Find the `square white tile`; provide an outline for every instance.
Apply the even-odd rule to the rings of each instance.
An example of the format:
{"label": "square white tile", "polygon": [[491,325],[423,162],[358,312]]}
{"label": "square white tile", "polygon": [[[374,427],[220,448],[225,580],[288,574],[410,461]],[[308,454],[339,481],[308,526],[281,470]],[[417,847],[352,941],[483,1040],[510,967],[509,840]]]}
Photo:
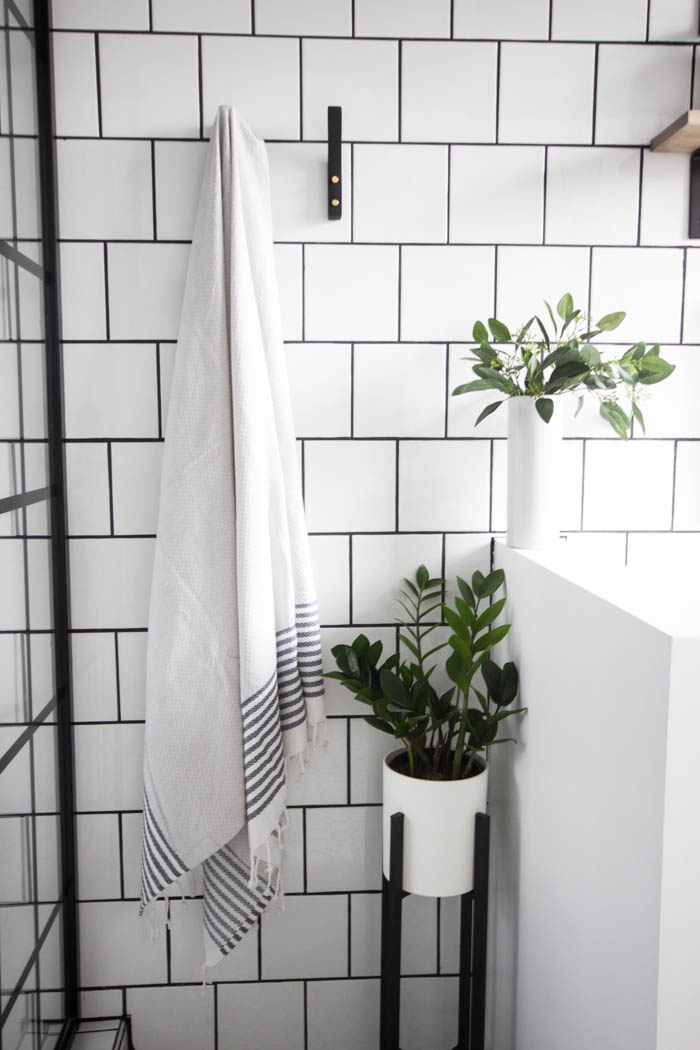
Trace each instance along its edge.
{"label": "square white tile", "polygon": [[76,725],[75,730],[75,764],[76,808],[78,812],[87,811],[137,809],[142,805],[143,785],[143,741],[144,727],[139,724]]}
{"label": "square white tile", "polygon": [[646,35],[647,0],[618,0],[614,5],[603,0],[590,0],[584,5],[571,0],[552,0],[552,39],[601,41],[602,40],[644,40]]}
{"label": "square white tile", "polygon": [[70,574],[73,629],[100,629],[143,627],[147,626],[154,543],[152,539],[132,538],[105,538],[101,539],[78,539],[70,541]]}
{"label": "square white tile", "polygon": [[[79,917],[81,984],[89,988],[122,985],[165,983],[167,976],[166,951],[166,938],[162,937],[153,943],[149,922],[139,916],[133,902],[106,902],[84,903],[79,906]],[[156,907],[159,913],[165,908],[162,902],[157,902]],[[110,951],[104,950],[107,942]]]}
{"label": "square white tile", "polygon": [[118,820],[117,815],[99,814],[79,814],[76,819],[77,858],[78,870],[78,899],[82,901],[93,899],[119,898],[121,894],[119,837]]}
{"label": "square white tile", "polygon": [[199,89],[197,39],[193,36],[156,34],[112,34],[101,35],[99,39],[102,129],[105,136],[176,138],[199,136]]}
{"label": "square white tile", "polygon": [[353,536],[353,622],[361,624],[381,623],[391,625],[401,613],[395,599],[405,577],[412,577],[419,565],[425,564],[432,576],[440,575],[442,562],[442,538],[440,534],[426,535],[397,534],[382,536]]}
{"label": "square white tile", "polygon": [[390,141],[398,139],[398,43],[389,41],[311,40],[302,42],[302,59],[303,138],[327,141],[327,106],[338,105],[343,109],[343,140]]}
{"label": "square white tile", "polygon": [[381,827],[381,806],[353,806],[334,808],[311,808],[307,810],[306,828],[307,832],[307,883],[309,891],[377,890],[381,885],[382,844]]}
{"label": "square white tile", "polygon": [[156,534],[163,446],[161,442],[129,442],[112,444],[112,480],[114,527],[115,534]]}
{"label": "square white tile", "polygon": [[108,265],[110,334],[113,339],[173,339],[177,338],[189,251],[189,246],[182,244],[129,244],[113,243],[108,246]]}
{"label": "square white tile", "polygon": [[637,150],[600,147],[551,147],[548,152],[547,173],[547,207],[545,237],[547,242],[557,244],[636,244],[639,195],[639,154]]}
{"label": "square white tile", "polygon": [[[236,985],[221,985],[218,990],[218,1050],[237,1050],[241,1047],[251,1050],[267,1050],[272,1047],[283,1047],[287,1050],[304,1050],[304,987],[302,982],[291,982]],[[303,934],[301,944],[305,943],[306,938]]]}
{"label": "square white tile", "polygon": [[343,976],[347,974],[347,899],[345,895],[329,896],[309,894],[305,896],[288,896],[284,913],[271,908],[262,918],[262,979],[281,979]]}
{"label": "square white tile", "polygon": [[57,136],[72,135],[99,135],[98,104],[95,47],[94,38],[88,33],[53,33],[54,82],[54,97],[56,132]]}
{"label": "square white tile", "polygon": [[251,29],[251,5],[249,0],[197,0],[196,5],[184,0],[152,0],[153,29],[157,31],[166,31],[197,33],[249,33]]}
{"label": "square white tile", "polygon": [[683,293],[683,253],[680,249],[666,248],[593,248],[592,260],[591,313],[595,319],[614,310],[626,310],[627,318],[614,333],[615,341],[678,342],[680,337],[681,305]]}
{"label": "square white tile", "polygon": [[649,141],[689,107],[692,64],[692,48],[657,45],[601,45],[599,51],[595,139],[596,144],[630,144],[647,145]]}
{"label": "square white tile", "polygon": [[398,288],[398,248],[393,246],[308,245],[305,250],[304,292],[305,296],[305,338],[312,340],[352,340],[363,341],[396,339],[398,332],[397,300]]}
{"label": "square white tile", "polygon": [[447,215],[448,153],[446,145],[357,145],[354,149],[353,176],[354,200],[354,238],[359,241],[380,242],[445,242],[447,238]]}
{"label": "square white tile", "polygon": [[126,437],[156,437],[158,432],[156,363],[154,347],[149,345],[114,344],[109,345],[89,344],[68,345],[64,347],[64,384],[66,437],[71,438]]}
{"label": "square white tile", "polygon": [[95,5],[91,0],[57,0],[53,5],[53,25],[55,29],[112,30],[149,30],[148,0],[122,0]]}
{"label": "square white tile", "polygon": [[403,1040],[404,1050],[440,1050],[444,1047],[453,1045],[457,1036],[458,1000],[458,979],[450,977],[407,977],[402,980],[401,1013],[401,1028],[407,1035]]}
{"label": "square white tile", "polygon": [[[171,899],[170,909],[171,917],[170,939],[171,971],[173,981],[201,983],[202,932],[203,918],[201,900],[180,899]],[[211,978],[217,982],[230,981],[256,981],[258,974],[258,929],[256,924],[226,957],[222,959],[211,972]],[[197,1045],[195,1036],[192,1045]]]}
{"label": "square white tile", "polygon": [[219,105],[234,105],[257,136],[263,138],[299,138],[299,44],[298,40],[276,38],[211,36],[202,39],[202,85],[204,134],[209,135]]}
{"label": "square white tile", "polygon": [[700,443],[680,441],[677,446],[675,478],[675,493],[673,525],[675,529],[700,532]]}
{"label": "square white tile", "polygon": [[471,346],[458,345],[449,347],[449,374],[447,408],[448,414],[448,436],[475,438],[506,437],[507,433],[507,405],[503,406],[475,427],[475,422],[482,410],[489,404],[499,399],[498,393],[493,391],[479,391],[453,397],[452,391],[459,385],[476,378],[471,370],[474,362],[465,359],[471,354]]}
{"label": "square white tile", "polygon": [[626,442],[614,440],[606,442],[588,442],[585,464],[583,528],[597,530],[650,530],[671,528],[674,447],[671,441]]}
{"label": "square white tile", "polygon": [[494,248],[485,246],[405,246],[401,254],[401,338],[407,340],[432,341],[467,340],[470,336],[476,314],[490,312],[493,302]]}
{"label": "square white tile", "polygon": [[150,144],[137,141],[59,140],[57,144],[57,181],[60,237],[71,239],[122,239],[127,240],[150,239],[153,235],[153,212]]}
{"label": "square white tile", "polygon": [[450,242],[483,243],[503,242],[512,243],[541,243],[543,234],[544,170],[545,151],[543,147],[519,146],[454,146],[451,151],[450,190],[450,225],[449,238]]}
{"label": "square white tile", "polygon": [[700,298],[692,291],[697,288],[700,280],[700,251],[695,249],[687,251],[684,288],[685,304],[682,338],[685,342],[700,343]]}
{"label": "square white tile", "polygon": [[649,11],[649,40],[673,40],[678,41],[691,40],[697,37],[698,31],[698,12],[695,0],[650,0]]}
{"label": "square white tile", "polygon": [[[661,355],[677,368],[664,382],[646,388],[647,398],[640,404],[645,420],[647,436],[651,438],[700,438],[700,414],[698,410],[696,392],[700,377],[700,349],[696,347],[662,347]],[[640,427],[635,423],[635,437],[642,436]]]}
{"label": "square white tile", "polygon": [[[589,250],[582,247],[498,247],[498,270],[496,316],[515,331],[535,313],[549,323],[544,300],[548,300],[554,309],[564,292],[571,293],[577,307],[586,310],[588,301]],[[478,314],[471,317],[472,322],[478,318],[487,323],[486,310],[482,307]]]}
{"label": "square white tile", "polygon": [[146,648],[147,636],[145,630],[136,632],[120,632],[118,636],[118,666],[120,690],[120,704],[123,719],[145,719]]}
{"label": "square white tile", "polygon": [[[401,969],[402,974],[435,972],[437,964],[437,902],[433,899],[409,894],[403,901],[402,916]],[[359,977],[379,976],[380,970],[381,894],[353,894],[351,900],[352,976]]]}
{"label": "square white tile", "polygon": [[116,720],[118,716],[116,678],[116,660],[114,634],[93,632],[83,634],[76,632],[71,635],[71,662],[73,698],[73,717],[76,722],[85,721]]}
{"label": "square white tile", "polygon": [[287,344],[285,349],[289,384],[296,436],[301,437],[345,437],[351,434],[351,347],[346,344]]}
{"label": "square white tile", "polygon": [[319,748],[312,754],[310,762],[302,774],[297,762],[290,769],[288,779],[288,799],[290,806],[311,805],[316,803],[341,804],[347,803],[347,736],[345,719],[332,719],[326,724],[327,744],[325,748]]}
{"label": "square white tile", "polygon": [[155,1050],[190,1050],[195,1046],[200,1050],[215,1050],[215,998],[213,988],[201,988],[196,986],[190,987],[131,988],[127,990],[126,1009],[131,1017],[133,1038],[136,1045],[151,1047]]}
{"label": "square white tile", "polygon": [[409,41],[402,44],[402,94],[401,141],[440,142],[494,142],[496,133],[497,58],[497,44],[483,43]]}
{"label": "square white tile", "polygon": [[546,39],[548,35],[550,0],[491,0],[486,4],[481,0],[454,0],[454,38],[483,38],[506,39],[518,38],[535,39]]}
{"label": "square white tile", "polygon": [[267,147],[270,166],[273,235],[276,241],[326,241],[341,242],[350,240],[350,219],[352,208],[353,181],[350,176],[350,145],[344,145],[342,151],[342,216],[340,220],[328,222],[327,192],[328,162],[326,145],[314,143],[270,143]]}
{"label": "square white tile", "polygon": [[326,36],[352,36],[352,19],[351,0],[256,0],[255,11],[256,33],[275,35]]}
{"label": "square white tile", "polygon": [[208,144],[203,142],[176,142],[160,141],[155,144],[156,225],[157,237],[163,240],[189,240],[192,236],[199,198]]}
{"label": "square white tile", "polygon": [[688,237],[689,219],[690,166],[686,154],[657,153],[644,150],[643,159],[640,231],[640,243],[644,245],[692,245],[696,242]]}
{"label": "square white tile", "polygon": [[519,143],[589,143],[592,137],[595,49],[592,45],[575,44],[504,43],[501,50],[499,141]]}
{"label": "square white tile", "polygon": [[379,981],[358,979],[314,982],[308,986],[308,1050],[346,1050],[350,1047],[354,1050],[375,1050],[377,1043],[377,1033],[379,1029]]}
{"label": "square white tile", "polygon": [[276,244],[274,250],[276,271],[282,319],[283,335],[285,340],[300,340],[302,336],[303,288],[302,246],[291,244]]}
{"label": "square white tile", "polygon": [[446,349],[442,344],[382,344],[359,346],[354,349],[354,433],[356,437],[430,436],[435,438],[444,434],[445,419]]}
{"label": "square white tile", "polygon": [[310,441],[305,444],[305,503],[307,524],[311,532],[344,532],[389,531],[395,527],[395,481],[396,447],[393,441],[344,441]]}
{"label": "square white tile", "polygon": [[450,37],[450,0],[384,0],[380,5],[374,0],[355,0],[355,36],[385,37]]}
{"label": "square white tile", "polygon": [[108,449],[105,443],[66,443],[65,455],[68,535],[89,534],[110,534],[110,500],[108,466]]}
{"label": "square white tile", "polygon": [[399,528],[403,531],[478,531],[488,529],[488,497],[490,482],[490,446],[488,441],[402,441],[399,446]]}
{"label": "square white tile", "polygon": [[62,328],[62,336],[64,340],[104,339],[106,335],[105,273],[103,245],[97,244],[63,243],[60,247]]}
{"label": "square white tile", "polygon": [[349,538],[345,536],[322,536],[310,536],[309,542],[316,588],[320,622],[324,624],[344,624],[349,622]]}

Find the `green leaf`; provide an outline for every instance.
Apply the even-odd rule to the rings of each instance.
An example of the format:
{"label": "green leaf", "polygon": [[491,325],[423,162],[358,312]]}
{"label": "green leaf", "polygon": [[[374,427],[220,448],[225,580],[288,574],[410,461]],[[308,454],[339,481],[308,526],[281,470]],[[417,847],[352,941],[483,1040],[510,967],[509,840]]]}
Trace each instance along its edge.
{"label": "green leaf", "polygon": [[631,348],[632,359],[637,360],[645,355],[646,348],[646,342],[639,342]]}
{"label": "green leaf", "polygon": [[472,655],[470,647],[464,639],[455,634],[449,637],[448,643],[454,651],[459,653],[466,665],[470,664],[472,660]]}
{"label": "green leaf", "polygon": [[495,628],[479,638],[472,644],[472,650],[474,653],[486,650],[488,651],[506,636],[510,629],[511,624],[505,624]]}
{"label": "green leaf", "polygon": [[505,705],[510,704],[515,698],[517,694],[519,685],[517,668],[513,662],[507,662],[503,667],[501,674],[500,689],[500,704]]}
{"label": "green leaf", "polygon": [[488,574],[483,583],[480,594],[480,597],[484,598],[489,597],[495,593],[505,582],[505,572],[501,569],[496,569]]}
{"label": "green leaf", "polygon": [[522,342],[527,334],[531,326],[535,319],[533,315],[520,330],[517,334],[515,341],[517,345]]}
{"label": "green leaf", "polygon": [[386,733],[393,736],[395,733],[393,726],[379,718],[375,716],[365,716],[364,720],[371,726]]}
{"label": "green leaf", "polygon": [[499,389],[500,387],[495,385],[492,381],[481,378],[458,386],[452,391],[452,396],[457,396],[467,393],[489,389]]}
{"label": "green leaf", "polygon": [[475,426],[494,412],[505,402],[502,401],[498,401],[491,403],[482,410],[475,422]]}
{"label": "green leaf", "polygon": [[478,598],[482,598],[482,589],[485,579],[482,573],[477,569],[472,576],[471,584],[474,595]]}
{"label": "green leaf", "polygon": [[618,435],[624,439],[627,439],[629,435],[630,420],[624,411],[616,403],[609,401],[603,401],[600,406],[600,414],[602,418],[608,421]]}
{"label": "green leaf", "polygon": [[638,363],[640,368],[639,375],[639,382],[645,385],[651,385],[663,381],[675,370],[675,366],[662,359],[656,354],[652,354],[650,350]]}
{"label": "green leaf", "polygon": [[[535,320],[536,320],[544,339],[545,344],[549,349],[550,343],[550,338],[548,333],[540,318],[536,316]],[[552,320],[554,324],[554,319],[552,314]],[[547,307],[550,309],[550,316],[551,314],[551,308]],[[555,327],[556,330],[556,324]]]}
{"label": "green leaf", "polygon": [[352,644],[353,650],[360,655],[366,654],[370,644],[368,638],[363,634],[359,634],[354,640]]}
{"label": "green leaf", "polygon": [[[550,304],[547,300],[543,300],[546,307],[554,329],[556,334],[557,325],[552,308]],[[544,332],[544,327],[540,320],[540,326]],[[549,343],[549,339],[546,339],[547,343]],[[536,319],[539,320],[539,318]]]}
{"label": "green leaf", "polygon": [[420,565],[416,572],[416,581],[420,589],[424,589],[429,581],[430,577],[429,573],[425,565]]}
{"label": "green leaf", "polygon": [[554,404],[552,399],[550,398],[541,397],[536,399],[535,406],[538,413],[545,423],[549,423],[553,414]]}
{"label": "green leaf", "polygon": [[483,678],[486,685],[489,696],[496,702],[500,699],[501,691],[501,670],[497,663],[489,659],[484,661],[481,669]]}
{"label": "green leaf", "polygon": [[497,619],[504,607],[506,602],[505,597],[495,602],[484,611],[477,619],[473,627],[474,633],[477,633]]}
{"label": "green leaf", "polygon": [[455,605],[460,616],[465,624],[471,627],[474,623],[475,617],[472,609],[465,600],[460,597],[455,597]]}
{"label": "green leaf", "polygon": [[622,323],[626,316],[625,311],[618,311],[606,315],[597,322],[597,327],[602,331],[610,331],[615,329]]}
{"label": "green leaf", "polygon": [[457,651],[453,651],[449,658],[446,661],[445,666],[446,672],[451,681],[464,693],[468,689],[469,683],[467,676],[467,666],[462,657]]}
{"label": "green leaf", "polygon": [[399,639],[417,660],[421,658],[417,647],[407,636],[403,634],[399,634]]}
{"label": "green leaf", "polygon": [[637,403],[632,403],[632,412],[635,418],[639,423],[641,427],[644,434],[646,434],[645,423],[642,413]]}
{"label": "green leaf", "polygon": [[483,323],[478,321],[474,324],[472,333],[474,341],[479,344],[483,343],[487,343],[489,339],[487,330]]}
{"label": "green leaf", "polygon": [[468,626],[456,612],[447,606],[443,607],[445,618],[448,624],[456,634],[467,642],[469,642],[471,637],[470,631]]}
{"label": "green leaf", "polygon": [[584,402],[584,395],[579,395],[578,400],[577,407],[574,414],[574,418],[578,416],[583,406]]}
{"label": "green leaf", "polygon": [[468,583],[458,576],[457,581],[458,588],[462,597],[469,607],[474,608],[476,603],[474,595]]}
{"label": "green leaf", "polygon": [[403,681],[395,674],[383,668],[379,673],[380,683],[384,696],[405,708],[411,709],[411,697]]}
{"label": "green leaf", "polygon": [[590,368],[600,364],[601,360],[601,354],[595,346],[588,344],[581,346],[580,355],[583,360]]}
{"label": "green leaf", "polygon": [[560,318],[565,321],[574,311],[573,299],[570,293],[565,293],[561,298],[557,306],[557,312]]}
{"label": "green leaf", "polygon": [[512,340],[511,334],[507,326],[495,318],[489,318],[488,321],[489,328],[492,334],[493,338],[496,342],[511,342]]}

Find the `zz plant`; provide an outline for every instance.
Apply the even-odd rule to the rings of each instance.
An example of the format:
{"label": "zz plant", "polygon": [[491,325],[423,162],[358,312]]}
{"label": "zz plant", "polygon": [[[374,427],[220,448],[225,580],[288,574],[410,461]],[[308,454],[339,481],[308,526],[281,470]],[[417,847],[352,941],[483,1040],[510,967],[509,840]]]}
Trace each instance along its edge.
{"label": "zz plant", "polygon": [[[340,681],[359,701],[373,709],[365,720],[375,728],[395,737],[405,745],[408,776],[437,780],[460,780],[478,772],[484,767],[477,757],[489,747],[509,739],[497,737],[501,721],[525,709],[511,707],[518,693],[518,672],[512,661],[501,666],[490,658],[491,649],[510,631],[509,623],[493,626],[505,607],[505,597],[488,603],[506,583],[503,570],[496,570],[485,576],[477,570],[469,583],[457,577],[459,595],[451,606],[443,602],[444,579],[431,578],[425,566],[419,566],[413,579],[405,579],[397,600],[401,610],[399,639],[411,658],[402,661],[397,652],[382,662],[382,641],[372,642],[362,633],[350,645],[340,644],[331,649],[338,668],[326,676]],[[438,652],[449,650],[443,665],[452,686],[440,694],[431,682]],[[452,631],[446,643],[432,644],[426,640],[441,624],[435,620],[439,609]]]}
{"label": "zz plant", "polygon": [[[474,324],[473,337],[477,345],[472,356],[464,359],[474,362],[472,369],[477,378],[454,389],[453,395],[485,390],[496,390],[503,398],[486,406],[476,420],[476,425],[495,411],[508,399],[525,395],[535,398],[536,409],[546,424],[550,421],[555,406],[551,396],[569,392],[580,392],[576,415],[581,409],[585,394],[598,398],[600,414],[620,437],[629,438],[633,417],[645,430],[644,419],[639,403],[644,387],[664,381],[676,368],[661,358],[658,343],[648,348],[645,342],[634,343],[620,358],[605,359],[592,340],[619,327],[626,315],[622,310],[605,315],[595,325],[575,306],[571,295],[567,293],[558,302],[556,314],[545,300],[548,322],[534,314],[514,336],[503,322],[495,318],[488,319],[488,330],[480,320]],[[626,411],[621,402],[629,405]]]}

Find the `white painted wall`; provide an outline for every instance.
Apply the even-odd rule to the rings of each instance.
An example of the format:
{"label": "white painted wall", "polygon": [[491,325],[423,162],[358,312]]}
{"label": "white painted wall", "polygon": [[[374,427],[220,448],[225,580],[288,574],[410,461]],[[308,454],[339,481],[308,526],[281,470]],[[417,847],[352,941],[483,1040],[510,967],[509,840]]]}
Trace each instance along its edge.
{"label": "white painted wall", "polygon": [[494,755],[491,809],[497,832],[494,852],[492,1046],[524,1050],[583,1050],[593,1045],[604,1050],[680,1050],[694,1046],[698,961],[700,850],[696,816],[700,802],[700,777],[693,757],[697,726],[700,623],[697,596],[656,583],[626,568],[602,573],[571,556],[537,557],[497,545],[495,562],[506,570],[512,623],[510,649],[522,675],[522,703],[528,707],[515,753]]}

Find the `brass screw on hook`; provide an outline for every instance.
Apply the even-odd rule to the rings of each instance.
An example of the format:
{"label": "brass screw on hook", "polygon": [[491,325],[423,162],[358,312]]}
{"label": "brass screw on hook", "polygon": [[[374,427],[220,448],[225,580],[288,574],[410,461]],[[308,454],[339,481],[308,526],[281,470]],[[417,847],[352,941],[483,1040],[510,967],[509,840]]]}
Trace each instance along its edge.
{"label": "brass screw on hook", "polygon": [[339,183],[339,176],[335,175],[334,175],[332,176],[331,177],[331,182],[335,184]]}
{"label": "brass screw on hook", "polygon": [[331,200],[331,204],[334,208],[335,207],[339,206],[339,200],[337,199],[333,199]]}

